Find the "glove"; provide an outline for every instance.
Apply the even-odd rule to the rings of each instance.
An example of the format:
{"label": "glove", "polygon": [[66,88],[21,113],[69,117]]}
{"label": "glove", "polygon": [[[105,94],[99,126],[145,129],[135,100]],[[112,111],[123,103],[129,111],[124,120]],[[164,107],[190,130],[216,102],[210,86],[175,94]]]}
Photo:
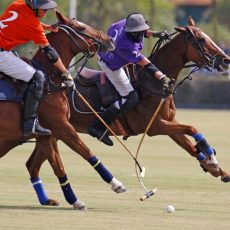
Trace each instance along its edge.
{"label": "glove", "polygon": [[171,39],[170,38],[170,36],[167,30],[162,30],[164,31],[155,32],[153,33],[153,37],[163,38],[167,40]]}
{"label": "glove", "polygon": [[171,79],[166,76],[167,75],[163,75],[160,77],[160,81],[162,82],[165,92],[167,95],[174,94],[174,86],[173,88],[174,83],[174,79]]}
{"label": "glove", "polygon": [[75,88],[75,84],[73,78],[69,72],[65,73],[61,75],[64,80],[65,85],[69,88]]}

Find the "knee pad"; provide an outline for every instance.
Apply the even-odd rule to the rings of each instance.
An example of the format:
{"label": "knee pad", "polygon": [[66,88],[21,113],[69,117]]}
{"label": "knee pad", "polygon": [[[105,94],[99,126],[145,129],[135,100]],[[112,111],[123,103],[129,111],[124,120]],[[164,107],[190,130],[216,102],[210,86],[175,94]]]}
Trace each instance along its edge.
{"label": "knee pad", "polygon": [[45,77],[42,71],[38,70],[37,70],[33,76],[29,83],[30,83],[30,87],[29,85],[30,90],[43,91],[44,86],[46,81]]}
{"label": "knee pad", "polygon": [[137,92],[135,91],[130,92],[126,97],[124,97],[126,100],[124,104],[120,106],[121,113],[124,113],[133,108],[139,101],[139,96]]}
{"label": "knee pad", "polygon": [[42,71],[37,70],[30,81],[29,82],[28,90],[27,91],[27,95],[29,94],[35,98],[37,98],[39,100],[42,96],[44,87],[46,80],[44,75]]}

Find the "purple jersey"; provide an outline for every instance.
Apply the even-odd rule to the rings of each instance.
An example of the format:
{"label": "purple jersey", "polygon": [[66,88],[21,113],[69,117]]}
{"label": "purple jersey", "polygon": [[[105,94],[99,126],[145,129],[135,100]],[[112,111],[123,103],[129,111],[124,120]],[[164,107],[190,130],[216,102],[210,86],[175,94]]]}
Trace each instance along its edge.
{"label": "purple jersey", "polygon": [[115,71],[129,63],[136,63],[143,59],[144,55],[139,52],[143,48],[144,44],[144,36],[141,42],[137,43],[136,43],[129,38],[128,38],[127,34],[124,30],[125,25],[126,23],[126,19],[125,19],[113,24],[112,24],[108,31],[108,35],[112,37],[115,43],[115,49],[114,51],[102,52],[98,52],[98,54],[111,70]]}

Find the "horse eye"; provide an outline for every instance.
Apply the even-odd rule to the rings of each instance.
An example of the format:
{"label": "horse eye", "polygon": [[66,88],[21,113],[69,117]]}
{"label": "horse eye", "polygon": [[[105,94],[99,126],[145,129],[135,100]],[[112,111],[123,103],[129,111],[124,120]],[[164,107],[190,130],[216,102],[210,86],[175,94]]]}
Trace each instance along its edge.
{"label": "horse eye", "polygon": [[199,38],[197,39],[200,44],[203,45],[205,44],[205,39],[203,38]]}

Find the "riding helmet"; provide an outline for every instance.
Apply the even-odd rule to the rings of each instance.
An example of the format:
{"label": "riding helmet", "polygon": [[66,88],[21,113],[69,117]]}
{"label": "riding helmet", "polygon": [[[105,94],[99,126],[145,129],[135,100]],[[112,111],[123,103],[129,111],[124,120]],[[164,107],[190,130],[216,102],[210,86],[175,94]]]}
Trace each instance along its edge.
{"label": "riding helmet", "polygon": [[138,13],[132,13],[134,14],[130,14],[127,18],[126,20],[125,31],[128,32],[136,32],[145,31],[149,29],[150,27],[148,25],[146,20],[145,20],[143,15]]}
{"label": "riding helmet", "polygon": [[34,10],[39,9],[48,10],[53,9],[57,7],[57,3],[55,1],[51,0],[25,0],[25,2],[27,5],[33,9],[36,9]]}

